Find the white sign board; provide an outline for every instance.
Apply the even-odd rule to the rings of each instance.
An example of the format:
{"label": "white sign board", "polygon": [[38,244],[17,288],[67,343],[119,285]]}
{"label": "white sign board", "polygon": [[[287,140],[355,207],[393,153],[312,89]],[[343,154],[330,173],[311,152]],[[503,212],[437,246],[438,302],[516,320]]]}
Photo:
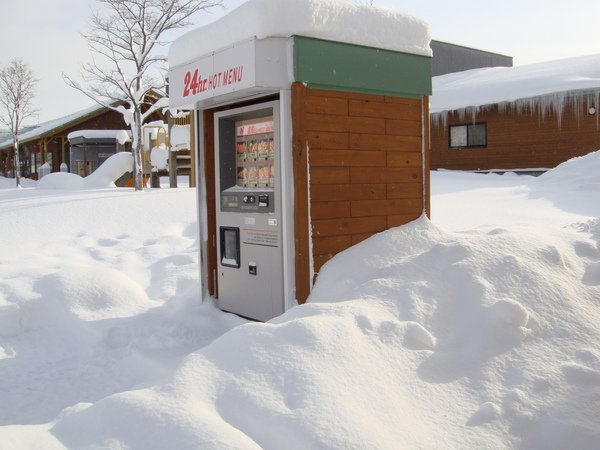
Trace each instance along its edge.
{"label": "white sign board", "polygon": [[255,50],[255,40],[248,40],[201,58],[191,63],[172,69],[169,74],[169,95],[171,107],[178,107],[191,104],[214,97],[254,87],[256,83]]}

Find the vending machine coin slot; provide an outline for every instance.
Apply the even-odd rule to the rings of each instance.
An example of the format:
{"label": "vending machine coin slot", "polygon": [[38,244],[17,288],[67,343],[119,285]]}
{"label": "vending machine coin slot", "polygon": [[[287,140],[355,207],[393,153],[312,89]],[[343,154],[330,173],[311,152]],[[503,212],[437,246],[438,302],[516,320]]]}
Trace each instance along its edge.
{"label": "vending machine coin slot", "polygon": [[255,276],[257,275],[257,265],[255,262],[251,261],[250,263],[249,261],[249,274]]}

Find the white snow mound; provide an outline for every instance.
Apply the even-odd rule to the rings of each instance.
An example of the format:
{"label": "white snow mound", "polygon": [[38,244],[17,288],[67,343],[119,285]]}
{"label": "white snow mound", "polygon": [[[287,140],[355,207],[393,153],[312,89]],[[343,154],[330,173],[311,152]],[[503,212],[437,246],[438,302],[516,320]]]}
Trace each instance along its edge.
{"label": "white snow mound", "polygon": [[69,190],[78,190],[84,188],[84,179],[80,176],[76,174],[65,172],[54,172],[46,175],[38,181],[37,186],[38,189]]}
{"label": "white snow mound", "polygon": [[446,448],[496,448],[514,444],[526,448],[593,447],[600,437],[595,405],[600,404],[600,343],[598,289],[591,291],[581,284],[587,268],[573,245],[572,230],[560,231],[551,244],[529,227],[512,232],[450,233],[423,219],[377,235],[336,256],[321,271],[309,302],[265,324],[252,323],[236,328],[186,359],[171,381],[154,387],[111,396],[81,411],[62,417],[51,431],[68,449],[104,444],[141,448],[288,448],[424,448],[433,442]]}
{"label": "white snow mound", "polygon": [[115,187],[115,181],[127,172],[133,172],[133,158],[131,152],[118,152],[105,161],[91,174],[85,178],[85,188],[102,188]]}
{"label": "white snow mound", "polygon": [[51,189],[74,190],[87,189],[110,188],[116,187],[114,182],[127,172],[132,172],[133,168],[133,158],[130,152],[118,152],[110,157],[105,161],[93,172],[85,178],[73,173],[57,172],[51,173],[43,177],[37,184],[37,189]]}
{"label": "white snow mound", "polygon": [[38,289],[49,301],[53,299],[61,301],[67,310],[81,320],[88,321],[115,318],[129,317],[158,305],[150,300],[141,286],[125,274],[114,269],[95,264],[88,266],[79,265],[63,267],[59,272],[47,276],[38,282]]}
{"label": "white snow mound", "polygon": [[560,188],[563,183],[568,182],[573,185],[577,186],[580,190],[600,193],[600,154],[600,150],[582,156],[573,158],[548,171],[536,179],[536,183],[548,186],[554,185]]}

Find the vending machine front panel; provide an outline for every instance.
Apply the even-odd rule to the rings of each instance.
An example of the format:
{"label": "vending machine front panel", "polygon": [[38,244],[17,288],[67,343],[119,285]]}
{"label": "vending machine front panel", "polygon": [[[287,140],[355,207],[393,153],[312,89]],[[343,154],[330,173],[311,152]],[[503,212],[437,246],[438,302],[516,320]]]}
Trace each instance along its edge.
{"label": "vending machine front panel", "polygon": [[215,113],[215,134],[216,152],[215,165],[217,196],[217,205],[218,248],[222,251],[217,268],[218,304],[221,309],[257,320],[268,320],[284,312],[281,200],[280,154],[279,101],[254,105]]}

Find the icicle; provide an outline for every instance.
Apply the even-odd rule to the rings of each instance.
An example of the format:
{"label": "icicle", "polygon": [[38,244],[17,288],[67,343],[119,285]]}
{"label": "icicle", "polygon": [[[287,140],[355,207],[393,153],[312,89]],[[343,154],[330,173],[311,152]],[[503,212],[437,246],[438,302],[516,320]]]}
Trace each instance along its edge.
{"label": "icicle", "polygon": [[[450,111],[443,111],[432,114],[432,123],[447,128],[448,118],[451,113],[456,115],[460,122],[465,122],[468,115],[474,124],[479,115],[492,110],[495,105],[499,114],[533,115],[537,114],[540,126],[552,113],[556,118],[557,124],[560,130],[564,117],[566,107],[572,108],[578,125],[583,115],[587,114],[587,109],[593,105],[596,110],[596,127],[600,130],[600,90],[592,91],[586,90],[582,91],[559,92],[545,95],[502,102],[496,104],[476,106],[469,106]],[[583,111],[584,102],[589,106]]]}

